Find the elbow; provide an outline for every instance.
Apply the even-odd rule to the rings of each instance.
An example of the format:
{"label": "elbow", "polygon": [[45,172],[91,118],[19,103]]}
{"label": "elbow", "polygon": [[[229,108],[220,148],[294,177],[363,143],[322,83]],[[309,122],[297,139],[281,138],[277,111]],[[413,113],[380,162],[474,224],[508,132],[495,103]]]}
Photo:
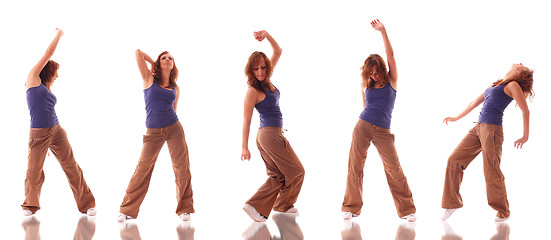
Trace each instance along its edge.
{"label": "elbow", "polygon": [[523,116],[526,116],[524,117],[529,118],[530,114],[530,110],[529,109],[525,109],[523,112]]}
{"label": "elbow", "polygon": [[274,49],[274,54],[281,55],[282,53],[282,48],[276,48],[278,49]]}

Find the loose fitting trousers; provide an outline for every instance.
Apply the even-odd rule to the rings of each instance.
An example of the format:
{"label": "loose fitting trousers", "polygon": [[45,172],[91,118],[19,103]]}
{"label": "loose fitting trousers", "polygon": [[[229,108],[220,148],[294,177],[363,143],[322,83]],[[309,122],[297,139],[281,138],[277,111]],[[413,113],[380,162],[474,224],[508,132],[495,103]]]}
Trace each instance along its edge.
{"label": "loose fitting trousers", "polygon": [[71,146],[68,140],[66,132],[59,124],[51,128],[31,129],[29,139],[29,145],[28,168],[25,181],[25,199],[22,208],[35,212],[40,209],[39,198],[40,200],[41,189],[44,182],[45,176],[43,169],[45,158],[49,148],[60,164],[68,180],[78,208],[80,212],[85,213],[90,208],[95,207],[95,200],[89,188],[86,183],[81,169],[75,160]]}
{"label": "loose fitting trousers", "polygon": [[189,159],[187,146],[183,129],[179,121],[166,127],[160,128],[147,128],[147,132],[143,139],[143,146],[141,155],[135,171],[126,190],[126,194],[120,207],[120,212],[137,219],[140,207],[148,190],[155,163],[162,147],[166,140],[172,161],[172,164],[175,176],[177,205],[176,212],[177,215],[194,212],[193,203],[193,195],[191,183],[191,175],[189,167]]}
{"label": "loose fitting trousers", "polygon": [[463,178],[464,171],[479,153],[482,152],[484,174],[485,178],[488,204],[498,212],[497,216],[503,218],[507,218],[510,214],[503,174],[500,169],[503,139],[503,130],[502,126],[490,124],[478,123],[475,127],[471,129],[449,157],[446,172],[442,203],[442,207],[448,209],[463,208],[463,202],[459,192],[461,183]]}
{"label": "loose fitting trousers", "polygon": [[273,207],[274,211],[285,212],[294,206],[299,194],[303,181],[305,172],[301,163],[286,138],[283,136],[281,128],[273,127],[263,127],[258,130],[256,141],[259,150],[266,167],[269,178],[246,203],[251,205],[261,214],[268,218]]}
{"label": "loose fitting trousers", "polygon": [[399,217],[403,217],[416,212],[411,192],[399,161],[394,142],[394,135],[390,133],[390,129],[382,128],[360,119],[359,119],[354,129],[349,157],[347,184],[345,195],[342,207],[342,212],[349,212],[359,215],[362,207],[364,167],[367,155],[367,151],[371,142],[375,145],[383,162],[386,177]]}

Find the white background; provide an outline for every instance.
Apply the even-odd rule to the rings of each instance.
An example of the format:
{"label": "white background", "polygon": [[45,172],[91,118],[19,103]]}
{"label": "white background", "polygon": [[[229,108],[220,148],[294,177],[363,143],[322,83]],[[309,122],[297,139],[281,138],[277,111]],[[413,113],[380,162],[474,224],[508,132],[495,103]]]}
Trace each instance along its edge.
{"label": "white background", "polygon": [[[52,59],[60,63],[59,77],[51,89],[58,99],[56,111],[61,124],[67,131],[77,160],[96,199],[98,215],[95,220],[95,239],[118,239],[120,234],[116,220],[118,209],[141,151],[145,117],[141,79],[135,61],[134,51],[139,48],[154,58],[165,49],[171,52],[180,71],[178,82],[181,89],[178,114],[185,131],[189,148],[196,213],[191,216],[195,239],[240,239],[242,233],[252,222],[241,209],[242,205],[266,179],[265,168],[254,142],[259,116],[254,113],[250,140],[251,162],[240,162],[243,99],[247,86],[243,70],[249,55],[257,50],[272,54],[268,41],[259,43],[253,38],[253,30],[267,29],[283,48],[283,53],[271,80],[282,92],[280,101],[287,137],[307,170],[304,184],[296,206],[302,211],[297,221],[306,239],[339,239],[342,228],[340,211],[345,185],[351,133],[361,111],[360,67],[370,53],[385,54],[381,37],[368,23],[377,17],[385,24],[398,64],[399,84],[392,124],[399,156],[410,185],[418,211],[417,239],[439,239],[445,230],[439,222],[441,194],[447,158],[478,117],[479,108],[460,121],[447,126],[441,122],[444,117],[457,114],[496,79],[502,78],[514,62],[535,69],[535,99],[528,104],[531,111],[530,138],[522,150],[513,149],[513,142],[522,136],[521,110],[512,103],[505,112],[502,169],[505,175],[512,217],[509,223],[512,240],[549,236],[544,221],[548,219],[549,182],[549,158],[545,149],[550,131],[546,120],[549,115],[550,44],[548,5],[540,1],[463,1],[455,3],[443,1],[337,1],[117,1],[10,1],[1,8],[0,68],[2,73],[0,160],[0,238],[21,239],[26,234],[21,226],[24,221],[19,205],[23,202],[29,123],[24,84],[29,71],[42,55],[59,27],[65,32]],[[166,147],[159,157],[148,194],[142,206],[137,224],[142,239],[175,239],[177,225],[174,177]],[[47,158],[44,169],[46,176],[41,198],[41,209],[37,215],[42,239],[71,239],[80,217],[65,177],[52,154]],[[373,146],[369,151],[365,170],[364,205],[361,217],[357,219],[364,238],[392,239],[401,223],[397,217],[379,156]],[[453,229],[465,239],[487,239],[496,233],[493,211],[487,204],[480,156],[468,167],[462,187],[465,207],[450,220]],[[267,221],[271,234],[280,235],[274,223]]]}

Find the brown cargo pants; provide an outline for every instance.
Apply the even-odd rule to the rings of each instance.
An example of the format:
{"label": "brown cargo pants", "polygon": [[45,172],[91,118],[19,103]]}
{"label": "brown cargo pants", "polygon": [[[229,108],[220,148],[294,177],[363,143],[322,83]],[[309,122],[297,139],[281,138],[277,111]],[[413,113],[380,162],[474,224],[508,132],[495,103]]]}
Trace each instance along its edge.
{"label": "brown cargo pants", "polygon": [[266,217],[270,215],[272,208],[276,211],[285,212],[294,206],[294,204],[297,200],[303,181],[305,172],[303,167],[297,156],[289,143],[282,133],[282,129],[275,127],[263,127],[258,130],[256,141],[259,150],[267,169],[268,179],[246,203],[252,206],[262,215]]}
{"label": "brown cargo pants", "polygon": [[81,213],[86,213],[89,208],[95,207],[95,201],[94,197],[86,183],[81,169],[75,160],[71,146],[68,140],[66,132],[59,124],[51,128],[31,129],[29,136],[29,144],[28,167],[25,182],[25,199],[22,208],[35,212],[40,209],[39,198],[40,200],[41,189],[44,182],[45,176],[43,169],[45,158],[49,148],[60,164],[68,180],[78,208]]}
{"label": "brown cargo pants", "polygon": [[463,207],[463,202],[459,192],[461,183],[463,178],[464,171],[479,153],[482,152],[484,174],[485,178],[488,204],[494,209],[498,211],[497,217],[508,218],[510,214],[503,174],[500,169],[501,158],[503,139],[503,130],[502,126],[490,124],[478,123],[469,132],[459,144],[449,158],[446,171],[445,181],[442,202],[442,207],[446,209],[453,209]]}
{"label": "brown cargo pants", "polygon": [[162,147],[166,140],[172,161],[173,168],[175,176],[176,190],[176,196],[178,203],[176,210],[177,215],[194,212],[193,203],[193,195],[191,183],[191,175],[189,167],[189,159],[187,146],[183,129],[179,121],[166,127],[160,128],[147,128],[147,132],[143,139],[143,146],[141,155],[138,164],[127,188],[126,193],[120,208],[120,212],[137,219],[140,206],[144,199],[148,189],[155,163]]}
{"label": "brown cargo pants", "polygon": [[390,133],[390,129],[382,128],[360,119],[359,119],[354,129],[349,157],[347,184],[345,195],[342,207],[342,212],[349,212],[359,215],[363,204],[362,198],[363,196],[363,183],[364,167],[367,155],[367,150],[371,142],[375,145],[382,160],[386,176],[399,217],[403,217],[416,212],[411,192],[399,161],[394,143],[394,135]]}

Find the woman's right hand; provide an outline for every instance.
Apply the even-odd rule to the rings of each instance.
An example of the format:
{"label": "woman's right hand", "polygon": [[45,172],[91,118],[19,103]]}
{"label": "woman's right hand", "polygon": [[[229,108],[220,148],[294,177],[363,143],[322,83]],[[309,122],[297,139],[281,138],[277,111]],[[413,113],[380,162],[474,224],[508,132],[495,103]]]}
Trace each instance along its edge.
{"label": "woman's right hand", "polygon": [[248,149],[249,148],[243,148],[242,151],[241,159],[242,161],[247,160],[247,161],[250,160],[250,153]]}
{"label": "woman's right hand", "polygon": [[458,120],[458,118],[456,117],[447,117],[443,120],[444,124],[445,122],[447,126],[448,122],[454,122]]}
{"label": "woman's right hand", "polygon": [[372,26],[374,30],[380,31],[384,31],[385,29],[384,25],[378,20],[380,19],[376,19],[372,21],[371,22],[371,26]]}

